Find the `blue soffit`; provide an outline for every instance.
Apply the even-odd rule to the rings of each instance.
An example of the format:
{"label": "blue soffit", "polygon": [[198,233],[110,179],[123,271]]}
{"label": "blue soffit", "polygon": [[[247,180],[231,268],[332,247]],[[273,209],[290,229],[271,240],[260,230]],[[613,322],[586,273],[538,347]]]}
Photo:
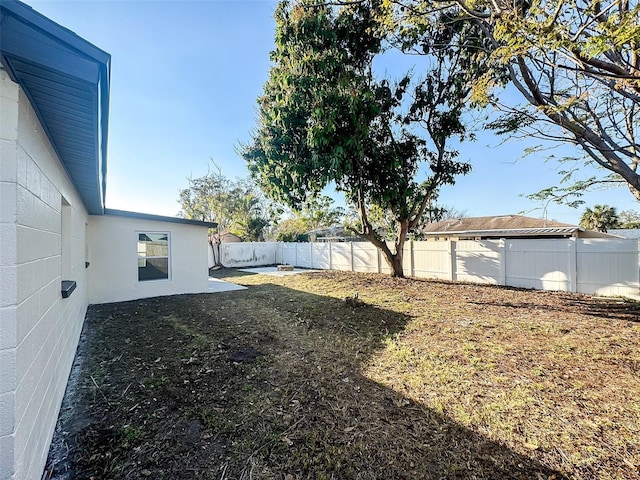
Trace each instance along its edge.
{"label": "blue soffit", "polygon": [[106,186],[106,161],[108,122],[110,70],[110,55],[21,2],[14,0],[0,0],[0,61],[12,80],[19,84],[29,100],[58,156],[71,178],[89,213],[103,214]]}

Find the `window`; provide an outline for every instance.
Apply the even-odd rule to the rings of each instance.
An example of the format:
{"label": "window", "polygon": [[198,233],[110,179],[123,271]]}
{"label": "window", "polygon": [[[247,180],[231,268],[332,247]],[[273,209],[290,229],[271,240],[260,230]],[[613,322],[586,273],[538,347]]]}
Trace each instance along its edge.
{"label": "window", "polygon": [[137,245],[138,269],[138,281],[144,281],[169,279],[169,233],[139,233]]}

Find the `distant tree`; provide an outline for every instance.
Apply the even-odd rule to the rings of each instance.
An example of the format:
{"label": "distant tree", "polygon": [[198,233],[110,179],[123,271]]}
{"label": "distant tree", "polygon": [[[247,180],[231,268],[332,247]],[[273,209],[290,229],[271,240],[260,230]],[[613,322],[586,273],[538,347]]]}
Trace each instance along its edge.
{"label": "distant tree", "polygon": [[580,219],[580,225],[588,229],[606,233],[608,229],[615,228],[619,228],[620,222],[615,208],[607,205],[595,205],[593,209],[589,208],[586,208]]}
{"label": "distant tree", "polygon": [[264,196],[253,182],[248,179],[241,179],[230,183],[230,191],[228,197],[229,201],[228,206],[233,216],[232,221],[228,229],[229,232],[239,237],[244,241],[264,241],[264,232],[271,222],[269,217],[268,206]]}
{"label": "distant tree", "polygon": [[202,177],[187,179],[189,186],[179,191],[179,202],[181,206],[180,216],[187,218],[218,223],[217,236],[226,233],[232,233],[247,241],[257,241],[262,239],[264,229],[270,222],[267,209],[268,203],[254,183],[247,179],[230,180],[223,175],[218,167],[214,165],[216,171],[210,171]]}
{"label": "distant tree", "polygon": [[313,230],[330,227],[344,222],[345,214],[345,210],[341,207],[333,207],[334,200],[330,197],[321,195],[308,198],[304,203],[299,211],[292,211],[289,217],[279,221],[275,229],[275,240],[280,241],[294,242],[303,241],[308,241],[309,237],[308,233]]}
{"label": "distant tree", "polygon": [[299,217],[290,217],[279,221],[274,232],[276,241],[289,242],[305,242],[309,241],[308,229],[305,220]]}
{"label": "distant tree", "polygon": [[636,229],[640,228],[640,213],[636,211],[632,210],[626,210],[619,212],[618,217],[621,225],[620,228],[627,229]]}
{"label": "distant tree", "polygon": [[[373,78],[373,59],[382,51],[383,38],[377,36],[380,30],[375,18],[375,8],[365,2],[347,2],[339,7],[324,6],[312,1],[284,2],[279,4],[276,11],[276,49],[272,53],[273,66],[259,101],[259,125],[251,143],[243,149],[243,155],[254,177],[269,196],[296,209],[310,193],[318,192],[332,182],[356,208],[360,218],[357,234],[373,243],[383,254],[394,276],[403,276],[403,246],[409,232],[422,218],[429,201],[442,185],[454,183],[456,175],[469,173],[470,165],[456,160],[457,152],[449,149],[447,143],[452,136],[465,137],[461,116],[470,88],[470,78],[466,61],[468,48],[441,49],[436,43],[429,46],[433,65],[424,80],[411,89],[411,78],[408,74],[397,83]],[[391,248],[369,218],[374,206],[390,214],[394,223],[394,244]],[[428,164],[430,174],[418,181],[419,165]]]}
{"label": "distant tree", "polygon": [[300,215],[306,222],[310,230],[330,227],[338,224],[342,224],[345,216],[345,208],[332,206],[335,202],[333,198],[323,195],[308,197],[304,203]]}

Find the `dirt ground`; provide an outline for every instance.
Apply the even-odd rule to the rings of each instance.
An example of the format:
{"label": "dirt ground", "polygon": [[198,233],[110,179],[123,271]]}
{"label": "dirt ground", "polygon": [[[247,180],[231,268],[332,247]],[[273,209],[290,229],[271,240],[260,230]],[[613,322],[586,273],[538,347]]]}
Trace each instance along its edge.
{"label": "dirt ground", "polygon": [[222,269],[217,276],[250,287],[246,290],[213,294],[169,296],[91,307],[44,479],[320,479],[640,479],[640,307],[633,302],[558,293],[392,278],[383,275],[324,272],[277,278]]}

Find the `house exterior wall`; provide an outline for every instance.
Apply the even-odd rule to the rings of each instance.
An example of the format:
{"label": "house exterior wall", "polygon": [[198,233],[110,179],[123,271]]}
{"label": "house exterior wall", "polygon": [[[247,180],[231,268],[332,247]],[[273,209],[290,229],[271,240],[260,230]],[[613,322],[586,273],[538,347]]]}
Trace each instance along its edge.
{"label": "house exterior wall", "polygon": [[[42,128],[28,100],[17,84],[0,67],[0,385],[0,480],[17,479],[24,480],[41,478],[50,443],[84,319],[88,302],[87,274],[85,270],[85,227],[88,216],[83,205]],[[78,286],[69,298],[63,299],[61,295],[61,280],[75,280]]]}
{"label": "house exterior wall", "polygon": [[[90,216],[88,232],[89,244],[89,282],[91,286],[88,299],[91,304],[123,301],[156,296],[186,293],[202,293],[208,291],[207,227],[110,215]],[[169,280],[138,281],[138,263],[137,242],[139,233],[159,233],[170,233],[170,276]]]}

